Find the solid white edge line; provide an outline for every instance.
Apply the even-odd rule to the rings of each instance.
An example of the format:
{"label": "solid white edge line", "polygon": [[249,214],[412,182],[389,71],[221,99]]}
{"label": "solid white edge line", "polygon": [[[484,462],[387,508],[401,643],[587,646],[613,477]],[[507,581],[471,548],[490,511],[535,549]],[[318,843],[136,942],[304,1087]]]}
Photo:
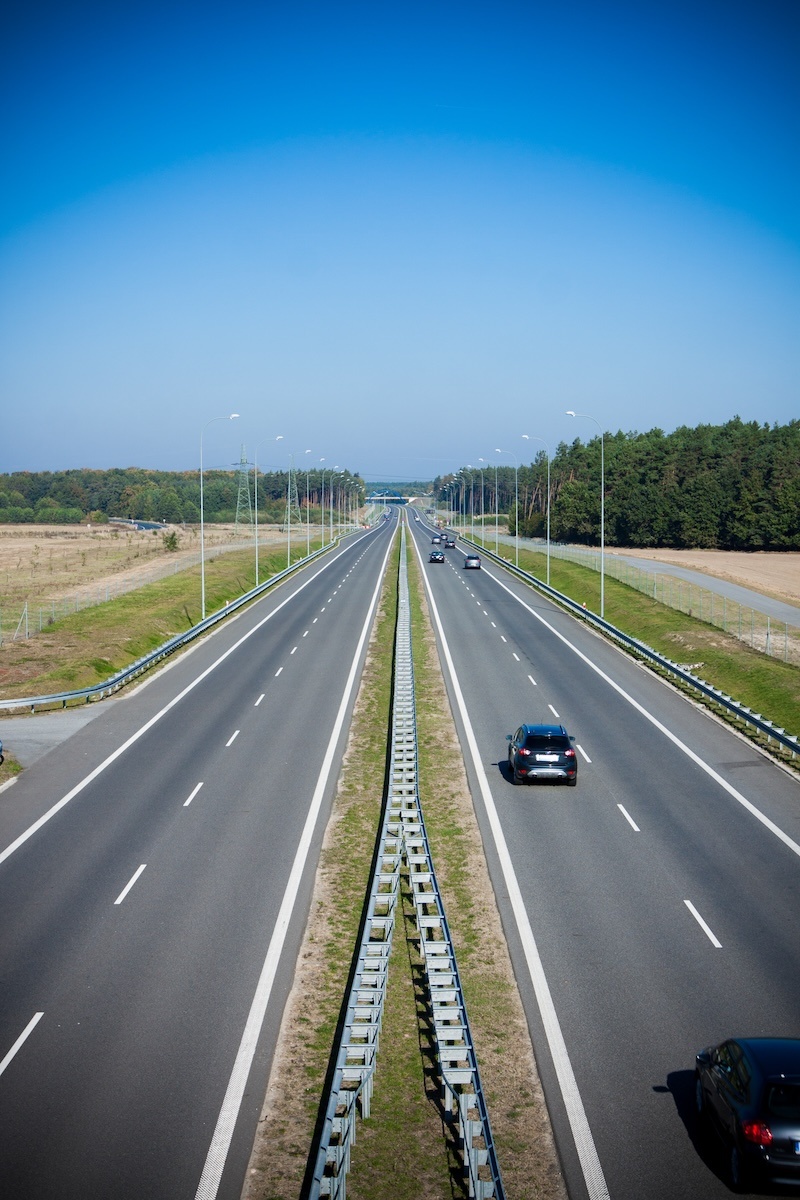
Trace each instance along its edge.
{"label": "solid white edge line", "polygon": [[115,905],[120,905],[124,900],[140,876],[146,868],[146,864],[141,864],[123,890],[114,902]]}
{"label": "solid white edge line", "polygon": [[739,792],[642,705],[637,701],[565,636],[556,629],[496,576],[487,571],[488,577],[492,579],[584,662],[592,670],[701,769],[792,851],[800,858],[800,845],[792,839],[743,795]]}
{"label": "solid white edge line", "polygon": [[[337,555],[302,583],[267,615],[222,654],[171,700],[54,805],[0,853],[0,865],[35,833],[139,739],[244,643],[322,573],[338,560],[341,555]],[[282,666],[276,674],[282,671]]]}
{"label": "solid white edge line", "polygon": [[709,939],[716,948],[722,948],[722,945],[713,933],[709,926],[701,916],[690,900],[686,899],[684,903],[697,922],[706,934]]}
{"label": "solid white edge line", "polygon": [[204,782],[200,781],[195,787],[185,802],[183,806],[186,807],[190,804],[197,794],[202,787]]}
{"label": "solid white edge line", "polygon": [[[431,610],[438,632],[456,702],[460,713],[478,782],[523,949],[577,1152],[590,1200],[609,1200],[609,1194],[556,1011],[491,791],[435,601],[426,574],[422,571]],[[418,557],[421,553],[414,542]]]}
{"label": "solid white edge line", "polygon": [[4,1072],[37,1024],[44,1014],[43,1012],[37,1012],[16,1040],[10,1049],[0,1063],[0,1076]]}
{"label": "solid white edge line", "polygon": [[621,803],[618,803],[618,808],[635,832],[641,832],[641,830]]}
{"label": "solid white edge line", "polygon": [[352,692],[355,685],[359,660],[369,633],[395,535],[393,531],[359,640],[298,847],[267,951],[233,1068],[194,1200],[215,1200],[218,1190],[257,1044],[310,848],[311,842]]}

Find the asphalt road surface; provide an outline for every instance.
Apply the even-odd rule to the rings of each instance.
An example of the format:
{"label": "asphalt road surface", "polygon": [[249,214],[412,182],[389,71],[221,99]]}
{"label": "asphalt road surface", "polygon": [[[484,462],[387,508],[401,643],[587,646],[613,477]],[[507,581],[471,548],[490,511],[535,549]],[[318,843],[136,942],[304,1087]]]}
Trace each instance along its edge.
{"label": "asphalt road surface", "polygon": [[[704,1200],[730,1194],[719,1152],[698,1140],[693,1108],[693,1066],[696,1050],[732,1034],[800,1036],[800,787],[797,780],[584,626],[493,565],[464,571],[462,546],[446,551],[445,565],[429,564],[430,529],[410,519],[437,614],[441,650],[451,663],[446,675],[509,943],[523,996],[571,1198],[626,1200]],[[577,741],[578,786],[513,785],[508,774],[506,736],[524,722],[563,722]]]}
{"label": "asphalt road surface", "polygon": [[387,521],[271,592],[125,700],[121,700],[33,766],[0,799],[0,1195],[18,1200],[239,1198],[263,1096],[271,1055],[305,920],[316,862],[394,522]]}

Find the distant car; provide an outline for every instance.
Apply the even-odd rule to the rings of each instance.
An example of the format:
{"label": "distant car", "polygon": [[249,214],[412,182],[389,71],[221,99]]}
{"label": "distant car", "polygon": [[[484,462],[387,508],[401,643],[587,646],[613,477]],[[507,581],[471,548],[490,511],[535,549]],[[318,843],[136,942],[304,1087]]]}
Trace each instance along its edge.
{"label": "distant car", "polygon": [[443,551],[435,549],[430,552],[429,559],[429,563],[445,563],[445,557]]}
{"label": "distant car", "polygon": [[431,538],[432,544],[436,545],[440,545],[442,541],[442,537],[437,534]]}
{"label": "distant car", "polygon": [[445,548],[455,548],[456,542],[454,538],[450,536],[446,536],[444,542]]}
{"label": "distant car", "polygon": [[767,1182],[784,1185],[800,1185],[800,1038],[755,1037],[730,1039],[697,1053],[695,1067],[695,1099],[699,1120],[720,1137],[727,1152],[729,1178],[735,1192],[752,1190],[749,1186]]}
{"label": "distant car", "polygon": [[480,569],[481,565],[480,557],[476,554],[466,554],[464,562],[464,569]]}
{"label": "distant car", "polygon": [[572,744],[574,740],[563,725],[525,724],[520,726],[514,734],[508,734],[508,763],[513,783],[522,783],[527,781],[543,779],[564,782],[569,786],[577,786],[577,756]]}

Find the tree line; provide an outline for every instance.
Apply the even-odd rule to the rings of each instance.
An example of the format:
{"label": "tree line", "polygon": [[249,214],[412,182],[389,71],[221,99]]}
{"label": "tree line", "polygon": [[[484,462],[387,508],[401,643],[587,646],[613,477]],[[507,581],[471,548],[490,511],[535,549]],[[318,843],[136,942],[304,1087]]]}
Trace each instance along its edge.
{"label": "tree line", "polygon": [[[14,472],[0,475],[0,523],[34,523],[65,524],[86,522],[101,523],[112,517],[173,523],[197,523],[200,519],[200,487],[198,471],[172,472],[134,468],[104,470],[76,469],[57,472]],[[241,478],[239,471],[208,470],[203,473],[203,517],[208,522],[234,522],[236,515]],[[258,503],[259,520],[279,522],[285,517],[289,472],[258,472],[256,497],[253,472],[247,476],[251,507]],[[293,471],[299,506],[319,509],[324,499],[327,508],[331,498],[331,471]],[[364,485],[361,477],[345,470],[333,474],[333,501],[337,505],[345,492],[357,492],[363,503]]]}
{"label": "tree line", "polygon": [[[723,425],[683,426],[668,434],[657,428],[646,433],[603,434],[605,544],[633,547],[708,548],[751,550],[800,550],[800,420],[781,425],[745,423],[737,417]],[[600,544],[601,437],[586,442],[559,443],[550,461],[549,494],[547,453],[541,449],[531,464],[518,466],[470,465],[434,481],[434,495],[476,519],[499,512],[508,516],[509,531],[532,537],[545,537],[549,499],[551,540],[589,544]]]}

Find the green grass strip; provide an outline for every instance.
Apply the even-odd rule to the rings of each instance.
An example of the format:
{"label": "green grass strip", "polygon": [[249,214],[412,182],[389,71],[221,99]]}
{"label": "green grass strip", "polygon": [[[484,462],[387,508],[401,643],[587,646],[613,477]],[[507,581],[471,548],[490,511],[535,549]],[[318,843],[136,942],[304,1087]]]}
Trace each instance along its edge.
{"label": "green grass strip", "polygon": [[[665,657],[685,665],[701,664],[692,671],[699,677],[793,734],[800,735],[800,667],[766,655],[752,648],[731,634],[651,598],[622,582],[605,576],[605,619],[623,632],[643,642]],[[590,567],[551,558],[550,585],[574,601],[597,613],[600,606],[600,575]],[[520,550],[519,567],[543,582],[546,578],[546,553]],[[500,546],[501,556],[513,562],[514,548]],[[689,688],[689,695],[700,700],[700,694]],[[750,731],[755,740],[765,742],[765,738]],[[721,716],[726,711],[713,706]]]}

